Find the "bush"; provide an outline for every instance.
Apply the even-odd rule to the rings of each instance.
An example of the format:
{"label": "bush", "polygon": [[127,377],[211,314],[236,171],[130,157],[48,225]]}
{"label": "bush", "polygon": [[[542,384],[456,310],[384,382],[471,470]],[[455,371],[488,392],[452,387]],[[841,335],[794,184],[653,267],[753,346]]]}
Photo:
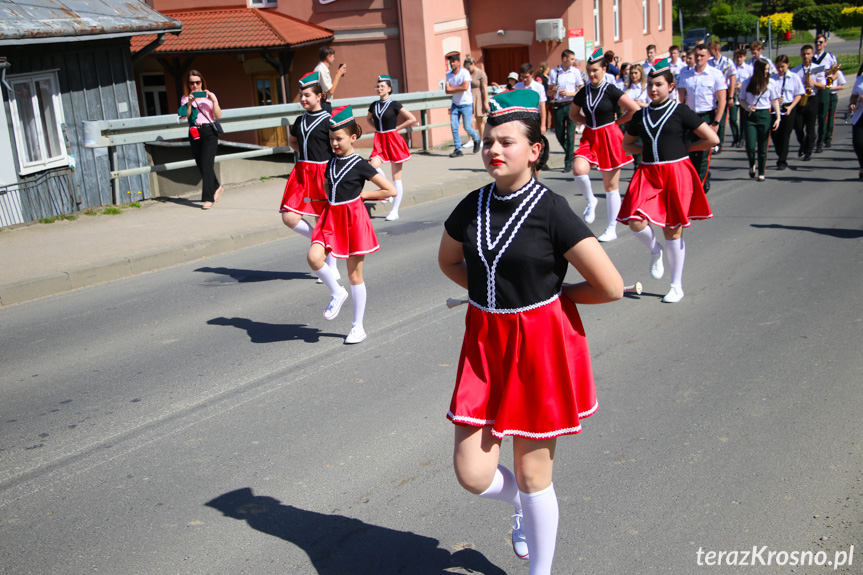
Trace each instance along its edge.
{"label": "bush", "polygon": [[771,21],[773,34],[781,34],[791,30],[793,30],[793,14],[789,12],[785,12],[783,13],[777,13],[770,16],[765,16],[760,18],[761,27],[765,29],[768,27],[768,20]]}
{"label": "bush", "polygon": [[815,0],[786,0],[782,5],[783,12],[789,12],[794,13],[801,9],[809,7],[815,6]]}
{"label": "bush", "polygon": [[803,8],[794,13],[793,18],[793,28],[797,30],[805,30],[814,29],[819,32],[823,32],[839,28],[843,9],[848,5],[838,4],[829,4],[831,5],[814,6]]}

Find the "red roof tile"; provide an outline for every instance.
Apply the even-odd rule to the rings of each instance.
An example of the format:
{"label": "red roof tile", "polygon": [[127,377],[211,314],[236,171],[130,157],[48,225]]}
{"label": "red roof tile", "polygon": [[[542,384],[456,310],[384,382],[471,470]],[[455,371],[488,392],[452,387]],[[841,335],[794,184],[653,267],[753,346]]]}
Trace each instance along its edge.
{"label": "red roof tile", "polygon": [[[164,43],[154,53],[180,53],[261,48],[289,47],[293,48],[312,43],[322,42],[333,38],[332,31],[271,10],[237,7],[188,10],[166,11],[162,13],[182,22],[183,28],[179,36],[167,35]],[[137,52],[154,40],[156,36],[144,35],[132,37],[131,52]]]}

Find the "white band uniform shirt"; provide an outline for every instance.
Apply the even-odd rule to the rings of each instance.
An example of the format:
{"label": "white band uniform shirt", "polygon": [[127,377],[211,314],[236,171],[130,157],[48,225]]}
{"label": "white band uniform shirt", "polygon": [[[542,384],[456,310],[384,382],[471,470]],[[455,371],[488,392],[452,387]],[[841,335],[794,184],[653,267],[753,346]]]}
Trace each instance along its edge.
{"label": "white band uniform shirt", "polygon": [[705,113],[716,109],[718,103],[716,93],[726,89],[725,77],[719,70],[708,65],[700,74],[697,69],[693,69],[689,72],[682,74],[679,88],[686,90],[686,105],[699,114]]}
{"label": "white band uniform shirt", "polygon": [[754,94],[748,91],[751,80],[751,78],[744,81],[739,92],[740,106],[746,109],[753,107],[757,110],[772,109],[771,101],[781,98],[781,90],[780,85],[772,78],[769,79],[767,89],[760,94]]}
{"label": "white band uniform shirt", "polygon": [[863,116],[863,74],[857,78],[852,88],[851,96],[856,95],[858,98],[855,110],[853,112],[849,120],[852,125],[856,125],[860,120],[861,116]]}
{"label": "white band uniform shirt", "polygon": [[814,63],[817,65],[823,65],[825,68],[825,70],[830,68],[838,64],[838,61],[834,55],[827,51],[825,51],[820,54],[813,54],[812,61]]}
{"label": "white band uniform shirt", "polygon": [[579,242],[594,235],[572,211],[567,201],[532,178],[524,187],[506,196],[497,195],[494,183],[466,195],[445,222],[446,232],[463,246],[468,278],[469,304],[456,384],[447,417],[458,425],[491,426],[495,437],[510,435],[542,439],[581,432],[580,420],[591,415],[597,408],[589,351],[575,304],[560,292],[569,265],[563,254]]}
{"label": "white band uniform shirt", "polygon": [[[325,172],[327,163],[334,156],[329,140],[329,122],[330,114],[324,110],[316,112],[307,112],[295,120],[290,129],[291,135],[298,140],[298,158],[286,185],[281,204],[280,213],[289,211],[305,215],[318,216],[324,207],[326,197],[325,182]],[[305,198],[316,200],[306,203]]]}
{"label": "white band uniform shirt", "polygon": [[566,70],[559,66],[551,71],[549,77],[549,84],[558,88],[555,97],[554,102],[558,104],[572,103],[573,96],[562,96],[561,91],[571,92],[576,92],[576,90],[584,85],[580,71],[572,65]]}
{"label": "white band uniform shirt", "polygon": [[[812,82],[816,83],[825,84],[826,82],[825,68],[821,65],[811,62],[809,66],[805,66],[801,64],[791,69],[790,72],[796,74],[801,80],[804,86],[804,91],[806,88],[805,80],[807,73],[808,73]],[[812,91],[816,96],[821,90],[815,86],[812,86]]]}
{"label": "white band uniform shirt", "polygon": [[535,91],[539,96],[539,102],[542,103],[547,101],[546,91],[542,83],[534,79],[533,79],[528,87],[522,82],[516,83],[513,89],[518,90],[529,89]]}
{"label": "white band uniform shirt", "polygon": [[624,90],[625,95],[637,102],[649,104],[650,100],[646,83],[643,87],[640,83],[634,83],[632,86]]}
{"label": "white band uniform shirt", "polygon": [[472,105],[473,101],[472,94],[470,88],[471,77],[469,72],[462,66],[457,73],[448,72],[446,76],[446,83],[450,86],[455,88],[463,86],[467,81],[468,85],[468,90],[453,93],[452,98],[453,105],[462,106],[468,104]]}
{"label": "white band uniform shirt", "polygon": [[731,60],[725,56],[720,55],[718,60],[712,57],[708,60],[708,65],[713,67],[722,72],[726,82],[726,88],[730,87],[731,83],[731,77],[736,75],[736,69]]}
{"label": "white band uniform shirt", "polygon": [[[770,70],[770,73],[773,74],[779,72],[775,65],[771,59],[763,55],[758,59],[762,59],[766,61]],[[754,68],[754,64],[757,59],[751,56],[745,63]]]}
{"label": "white band uniform shirt", "polygon": [[[805,94],[805,90],[802,81],[798,75],[786,72],[785,77],[778,74],[772,76],[772,80],[777,83],[780,96],[782,98],[780,105],[786,105],[791,104],[796,96]],[[786,115],[783,111],[782,115]]]}

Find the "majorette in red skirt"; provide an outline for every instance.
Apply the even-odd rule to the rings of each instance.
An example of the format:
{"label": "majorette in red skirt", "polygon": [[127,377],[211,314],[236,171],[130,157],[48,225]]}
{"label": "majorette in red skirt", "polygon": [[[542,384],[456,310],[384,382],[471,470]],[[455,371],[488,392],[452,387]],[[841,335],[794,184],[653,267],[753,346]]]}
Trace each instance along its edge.
{"label": "majorette in red skirt", "polygon": [[600,171],[612,171],[634,162],[633,158],[622,149],[623,134],[617,124],[613,122],[595,129],[585,126],[582,135],[579,146],[574,155],[575,159],[581,156]]}
{"label": "majorette in red skirt", "polygon": [[[286,185],[281,204],[280,213],[289,211],[297,213],[316,217],[320,215],[327,203],[326,186],[326,169],[328,162],[314,162],[299,160],[290,174]],[[306,202],[306,198],[316,201]]]}
{"label": "majorette in red skirt", "polygon": [[504,313],[486,311],[471,303],[466,314],[466,327],[455,386],[447,417],[456,424],[474,426],[492,425],[492,434],[499,438],[508,435],[537,439],[545,439],[582,431],[580,420],[591,416],[598,407],[588,346],[583,326],[575,305],[566,296],[557,296],[548,302],[527,310]]}
{"label": "majorette in red skirt", "polygon": [[383,162],[389,162],[398,164],[403,163],[411,159],[411,153],[404,138],[395,130],[374,133],[374,147],[369,159],[376,157],[380,157]]}
{"label": "majorette in red skirt", "polygon": [[632,178],[618,215],[617,220],[625,224],[631,219],[642,221],[646,219],[654,225],[666,228],[689,227],[692,220],[710,219],[713,215],[697,172],[688,157],[676,161],[651,164],[642,162]]}
{"label": "majorette in red skirt", "polygon": [[312,243],[322,244],[327,252],[340,259],[346,259],[351,256],[364,255],[378,251],[380,247],[365,205],[361,198],[344,203],[333,204],[327,201],[309,203],[323,204],[323,208],[311,239]]}

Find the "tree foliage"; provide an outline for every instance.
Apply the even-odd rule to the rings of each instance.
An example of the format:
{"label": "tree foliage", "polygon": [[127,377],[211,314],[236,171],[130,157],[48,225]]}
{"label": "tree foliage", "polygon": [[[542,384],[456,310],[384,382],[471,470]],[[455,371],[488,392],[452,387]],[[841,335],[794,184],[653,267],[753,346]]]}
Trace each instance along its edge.
{"label": "tree foliage", "polygon": [[711,31],[716,35],[722,38],[734,37],[750,35],[754,32],[758,18],[744,9],[734,9],[730,6],[726,4],[719,4],[712,10],[711,17]]}
{"label": "tree foliage", "polygon": [[847,7],[842,10],[840,21],[840,26],[844,28],[863,26],[863,7]]}
{"label": "tree foliage", "polygon": [[832,30],[839,28],[842,12],[846,5],[840,4],[829,4],[831,5],[814,6],[803,8],[794,13],[793,20],[793,28],[797,30],[805,30],[814,29],[820,32]]}
{"label": "tree foliage", "polygon": [[769,19],[772,26],[773,34],[782,34],[793,29],[793,14],[789,12],[784,12],[761,17],[760,22],[763,29],[767,29]]}
{"label": "tree foliage", "polygon": [[785,0],[782,4],[782,11],[794,13],[803,8],[815,6],[815,0]]}

